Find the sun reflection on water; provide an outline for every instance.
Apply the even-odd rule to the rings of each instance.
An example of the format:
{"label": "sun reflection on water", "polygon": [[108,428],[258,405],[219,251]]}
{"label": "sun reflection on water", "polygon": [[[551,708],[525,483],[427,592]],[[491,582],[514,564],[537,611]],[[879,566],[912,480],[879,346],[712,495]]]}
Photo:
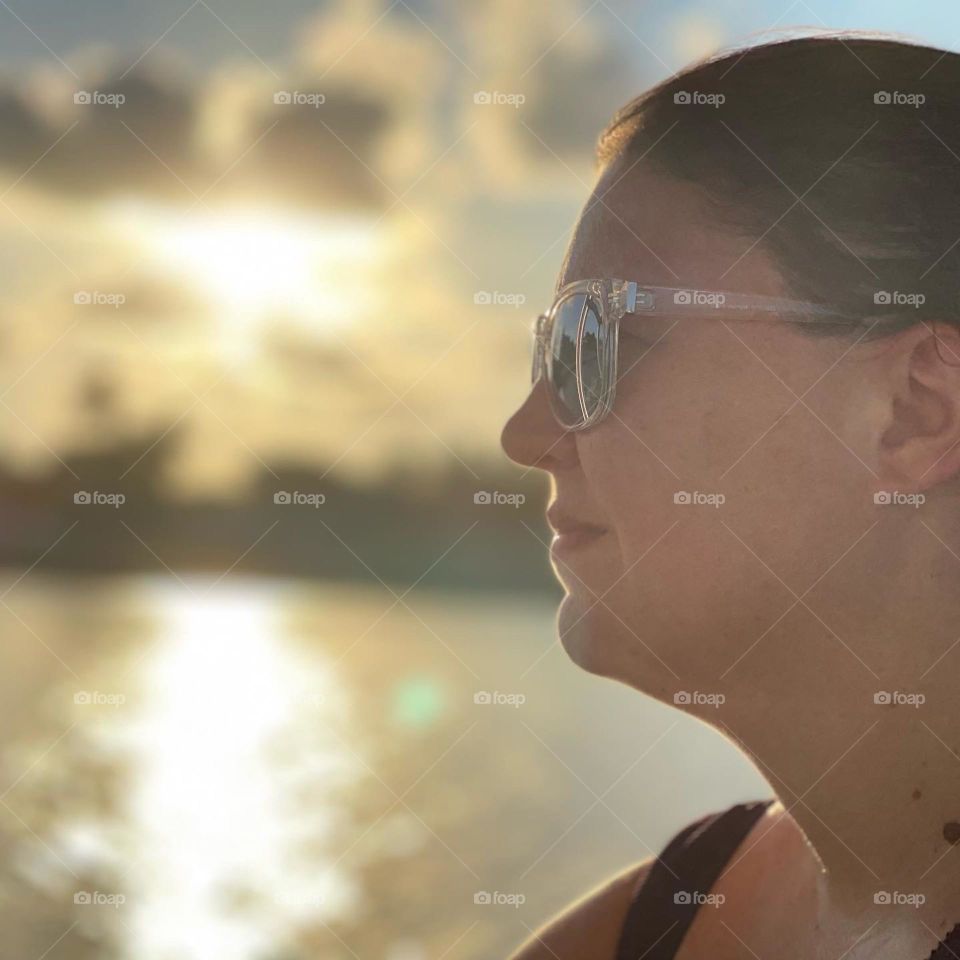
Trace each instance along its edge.
{"label": "sun reflection on water", "polygon": [[334,788],[350,776],[351,764],[335,738],[322,738],[323,727],[344,709],[334,677],[321,660],[307,657],[283,641],[276,593],[225,590],[219,587],[208,595],[166,594],[159,605],[162,636],[139,668],[148,683],[137,738],[142,757],[131,807],[141,851],[128,879],[136,892],[129,940],[140,958],[190,957],[246,960],[277,949],[300,922],[326,922],[350,909],[355,896],[347,878],[316,855],[335,827],[334,811],[295,808],[305,786]]}

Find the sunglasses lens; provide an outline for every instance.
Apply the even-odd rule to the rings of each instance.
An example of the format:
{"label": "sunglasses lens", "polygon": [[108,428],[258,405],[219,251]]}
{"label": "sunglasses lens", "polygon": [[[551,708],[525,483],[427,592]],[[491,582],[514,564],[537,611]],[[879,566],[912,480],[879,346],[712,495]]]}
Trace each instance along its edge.
{"label": "sunglasses lens", "polygon": [[587,301],[581,337],[581,378],[585,411],[588,417],[593,415],[601,404],[603,397],[602,338],[605,334],[595,302],[592,298]]}
{"label": "sunglasses lens", "polygon": [[541,338],[547,319],[545,315],[541,314],[536,319],[533,325],[532,332],[532,337],[533,341],[532,348],[531,384],[536,384],[542,374]]}
{"label": "sunglasses lens", "polygon": [[[551,401],[558,419],[565,427],[576,427],[596,410],[602,400],[603,392],[601,357],[601,330],[599,308],[591,297],[583,293],[573,295],[559,304],[554,315],[551,341],[548,352],[548,367]],[[581,405],[577,379],[577,348],[578,336],[581,341],[581,373],[584,401]]]}

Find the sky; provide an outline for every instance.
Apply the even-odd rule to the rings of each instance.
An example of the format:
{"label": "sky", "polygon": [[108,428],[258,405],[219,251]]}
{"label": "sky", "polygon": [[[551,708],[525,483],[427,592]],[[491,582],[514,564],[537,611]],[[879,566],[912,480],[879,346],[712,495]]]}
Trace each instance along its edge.
{"label": "sky", "polygon": [[268,464],[293,460],[360,482],[381,479],[402,462],[425,469],[498,457],[499,427],[527,390],[529,321],[549,299],[573,222],[593,183],[593,142],[616,107],[694,59],[767,30],[799,27],[891,30],[955,49],[960,41],[960,9],[939,3],[679,3],[363,0],[321,3],[202,0],[0,0],[0,261],[6,281],[0,294],[0,463],[27,476],[49,472],[76,453],[175,433],[178,452],[162,481],[176,496],[230,495]]}

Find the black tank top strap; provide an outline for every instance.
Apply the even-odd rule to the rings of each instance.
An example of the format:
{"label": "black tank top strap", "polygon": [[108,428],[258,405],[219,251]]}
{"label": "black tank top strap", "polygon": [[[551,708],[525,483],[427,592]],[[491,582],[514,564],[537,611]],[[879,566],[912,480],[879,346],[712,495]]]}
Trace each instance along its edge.
{"label": "black tank top strap", "polygon": [[673,960],[701,902],[752,827],[774,800],[736,804],[726,810],[704,816],[676,834],[653,863],[646,877],[635,892],[622,929],[616,960]]}

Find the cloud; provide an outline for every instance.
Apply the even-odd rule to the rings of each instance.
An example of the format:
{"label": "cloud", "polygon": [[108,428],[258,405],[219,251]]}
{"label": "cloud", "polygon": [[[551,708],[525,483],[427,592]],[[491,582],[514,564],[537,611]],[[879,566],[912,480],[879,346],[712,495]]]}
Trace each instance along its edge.
{"label": "cloud", "polygon": [[[499,425],[526,386],[530,314],[548,293],[555,260],[585,188],[519,121],[518,117],[587,178],[593,139],[611,103],[635,91],[630,66],[592,15],[550,48],[582,10],[559,1],[550,11],[483,3],[463,18],[429,18],[429,30],[403,5],[334,3],[291,32],[296,44],[277,76],[258,62],[173,63],[160,47],[125,77],[102,47],[77,66],[81,81],[50,72],[0,80],[0,189],[27,172],[0,210],[0,229],[14,287],[0,295],[1,367],[17,419],[0,441],[0,460],[38,463],[117,438],[157,434],[177,424],[177,489],[225,489],[279,458],[306,460],[344,476],[375,476],[401,460],[423,465],[495,448]],[[156,254],[181,236],[167,222],[208,230],[231,213],[220,206],[239,208],[301,239],[304,230],[327,236],[327,250],[304,273],[330,302],[305,316],[231,317],[239,302],[217,286],[231,282],[229,236],[220,262],[205,243],[194,263]],[[506,89],[526,70],[524,110],[483,110],[472,103],[475,89]],[[364,222],[384,256],[350,261],[350,235],[333,220]],[[74,307],[73,291],[87,288],[125,294],[124,308]],[[480,290],[527,295],[523,310],[475,305]],[[491,390],[490,369],[511,382],[511,391]],[[239,365],[228,348],[250,346],[248,366]],[[99,103],[74,104],[77,89],[99,94]],[[307,94],[299,103],[274,102],[280,92]],[[359,213],[355,218],[326,216],[331,209]],[[258,277],[247,255],[242,269]]]}
{"label": "cloud", "polygon": [[[567,158],[592,158],[597,137],[617,109],[642,90],[633,59],[608,37],[598,35],[581,42],[558,45],[547,54],[536,68],[536,91],[523,117],[545,142],[534,139],[529,145],[537,155],[552,158],[554,153]],[[582,96],[589,89],[589,97]]]}
{"label": "cloud", "polygon": [[[189,205],[247,200],[326,210],[382,211],[447,145],[436,136],[436,113],[459,67],[431,32],[401,7],[389,11],[377,0],[333,3],[298,26],[288,63],[277,72],[259,63],[193,64],[161,47],[130,71],[117,53],[105,46],[90,47],[76,57],[79,81],[40,64],[23,76],[0,77],[0,167],[12,181],[26,172],[29,185],[71,199],[136,198]],[[295,102],[275,102],[287,93]],[[81,93],[91,102],[74,102]]]}
{"label": "cloud", "polygon": [[[301,74],[294,80],[259,79],[239,92],[223,89],[235,80],[211,75],[187,84],[167,66],[121,76],[102,69],[70,88],[62,83],[38,97],[8,81],[0,81],[0,165],[12,180],[25,173],[31,187],[44,189],[65,197],[92,200],[113,197],[133,197],[188,205],[241,198],[326,208],[366,210],[383,206],[385,192],[375,168],[380,144],[392,121],[391,108],[384,98],[327,80],[322,84],[322,105],[275,103],[277,93],[318,90],[317,80]],[[234,138],[215,143],[204,128],[209,122],[234,131]],[[211,91],[216,93],[215,109],[234,111],[232,116],[211,118]]]}
{"label": "cloud", "polygon": [[298,104],[274,105],[258,115],[252,125],[254,146],[248,160],[238,165],[238,174],[231,181],[229,189],[242,194],[256,193],[259,198],[299,205],[308,204],[330,209],[381,209],[390,195],[374,167],[378,143],[390,120],[389,107],[383,102],[349,89],[324,84],[322,93],[313,90],[308,80],[295,90],[282,93],[325,97],[322,105]]}
{"label": "cloud", "polygon": [[28,175],[31,184],[62,194],[92,198],[118,193],[139,194],[176,200],[189,195],[186,185],[199,179],[199,160],[192,147],[196,105],[191,93],[163,74],[142,71],[123,78],[112,78],[98,84],[94,76],[73,87],[57,86],[56,113],[43,110],[40,102],[17,90],[0,91],[0,101],[10,105],[0,112],[0,163],[10,172],[18,175],[34,164]]}
{"label": "cloud", "polygon": [[0,88],[0,163],[11,171],[19,173],[27,169],[51,143],[50,131],[43,119],[17,90]]}
{"label": "cloud", "polygon": [[[654,58],[638,56],[635,45],[629,46],[622,23],[602,7],[585,15],[580,3],[570,0],[546,7],[530,5],[520,7],[498,0],[475,10],[469,23],[470,49],[468,56],[475,76],[464,76],[465,90],[461,100],[464,126],[471,126],[471,143],[478,165],[478,175],[494,188],[510,189],[517,185],[561,194],[580,178],[582,184],[591,180],[595,140],[615,110],[637,94],[663,71]],[[504,93],[515,99],[498,104],[475,104],[473,93],[479,91]]]}

